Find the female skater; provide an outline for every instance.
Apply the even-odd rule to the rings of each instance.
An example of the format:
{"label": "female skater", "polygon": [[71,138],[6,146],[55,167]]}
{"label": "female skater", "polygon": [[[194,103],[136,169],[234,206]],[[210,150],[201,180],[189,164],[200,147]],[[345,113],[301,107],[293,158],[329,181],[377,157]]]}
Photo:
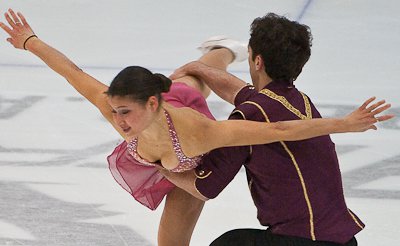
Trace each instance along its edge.
{"label": "female skater", "polygon": [[[144,68],[135,66],[126,68],[119,73],[108,87],[84,72],[65,56],[39,39],[34,33],[22,14],[9,10],[5,17],[11,28],[2,23],[0,25],[10,36],[7,40],[16,48],[28,50],[41,59],[52,69],[63,77],[81,94],[98,108],[103,115],[125,139],[108,158],[110,169],[116,181],[138,201],[151,209],[155,209],[166,195],[175,187],[159,173],[156,167],[160,166],[173,172],[181,172],[197,167],[203,154],[220,147],[269,143],[277,141],[293,141],[333,133],[374,129],[376,121],[375,115],[389,108],[383,101],[368,106],[374,99],[369,99],[358,109],[343,119],[320,119],[272,123],[272,124],[247,121],[215,121],[208,109],[204,98],[209,94],[209,89],[194,77],[186,76],[173,81],[160,74],[154,74]],[[219,49],[209,52],[199,60],[208,65],[224,69],[230,64],[235,57],[228,49]],[[390,115],[379,117],[381,121],[389,119]]]}

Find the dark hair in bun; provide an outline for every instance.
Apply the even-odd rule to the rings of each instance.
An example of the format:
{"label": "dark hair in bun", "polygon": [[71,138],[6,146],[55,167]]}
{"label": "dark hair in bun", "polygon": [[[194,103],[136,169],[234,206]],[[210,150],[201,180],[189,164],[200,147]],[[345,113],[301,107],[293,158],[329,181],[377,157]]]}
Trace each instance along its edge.
{"label": "dark hair in bun", "polygon": [[161,87],[162,85],[161,92],[163,92],[164,93],[169,91],[172,83],[172,81],[168,78],[162,74],[156,73],[153,75],[157,77],[160,79]]}
{"label": "dark hair in bun", "polygon": [[120,72],[116,76],[111,83],[109,88],[106,94],[111,97],[115,96],[128,97],[135,101],[142,103],[146,103],[151,96],[156,96],[160,102],[161,98],[161,93],[168,92],[172,83],[172,81],[164,75],[156,73],[154,74],[147,69],[139,66],[129,66],[124,69]]}

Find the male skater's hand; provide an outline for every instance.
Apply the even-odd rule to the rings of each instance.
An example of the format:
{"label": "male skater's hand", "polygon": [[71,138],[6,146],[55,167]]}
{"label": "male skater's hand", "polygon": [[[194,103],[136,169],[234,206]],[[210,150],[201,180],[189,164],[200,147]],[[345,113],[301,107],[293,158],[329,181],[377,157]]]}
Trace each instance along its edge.
{"label": "male skater's hand", "polygon": [[196,76],[196,72],[199,71],[201,71],[202,68],[207,67],[206,65],[198,61],[192,61],[182,66],[174,71],[169,77],[171,80],[175,80],[189,75]]}

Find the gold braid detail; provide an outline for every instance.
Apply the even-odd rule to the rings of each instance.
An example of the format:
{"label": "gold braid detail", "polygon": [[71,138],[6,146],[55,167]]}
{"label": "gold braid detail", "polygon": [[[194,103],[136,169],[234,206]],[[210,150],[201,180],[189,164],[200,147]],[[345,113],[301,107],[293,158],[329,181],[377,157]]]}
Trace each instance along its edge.
{"label": "gold braid detail", "polygon": [[270,90],[266,89],[264,89],[260,91],[260,93],[265,95],[272,99],[277,101],[279,102],[290,111],[296,115],[298,117],[303,120],[312,118],[311,108],[310,103],[307,97],[302,93],[301,93],[303,97],[304,103],[305,103],[306,115],[304,115],[297,109],[291,104],[288,101],[285,97],[278,95]]}
{"label": "gold braid detail", "polygon": [[[315,241],[316,239],[315,234],[313,212],[312,206],[309,197],[307,189],[302,173],[296,160],[293,154],[287,146],[283,141],[280,141],[281,144],[290,157],[296,170],[300,180],[301,185],[303,190],[303,194],[308,208],[310,220],[310,231],[311,239]],[[254,102],[250,101],[247,101],[242,104],[250,104],[255,106],[258,108],[265,118],[266,122],[270,123],[270,121],[266,113],[260,105]]]}
{"label": "gold braid detail", "polygon": [[310,103],[308,98],[304,93],[300,92],[302,94],[305,105],[305,107],[307,119],[312,119],[312,112]]}

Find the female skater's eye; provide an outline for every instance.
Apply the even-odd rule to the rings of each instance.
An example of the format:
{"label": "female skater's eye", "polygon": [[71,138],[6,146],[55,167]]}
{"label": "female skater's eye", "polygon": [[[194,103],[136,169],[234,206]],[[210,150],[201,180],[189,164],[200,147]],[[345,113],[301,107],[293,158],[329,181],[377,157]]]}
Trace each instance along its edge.
{"label": "female skater's eye", "polygon": [[123,110],[117,111],[113,109],[112,108],[111,113],[114,114],[125,115],[129,113],[131,111],[129,110]]}
{"label": "female skater's eye", "polygon": [[129,113],[131,111],[129,110],[121,110],[119,113],[124,115]]}

